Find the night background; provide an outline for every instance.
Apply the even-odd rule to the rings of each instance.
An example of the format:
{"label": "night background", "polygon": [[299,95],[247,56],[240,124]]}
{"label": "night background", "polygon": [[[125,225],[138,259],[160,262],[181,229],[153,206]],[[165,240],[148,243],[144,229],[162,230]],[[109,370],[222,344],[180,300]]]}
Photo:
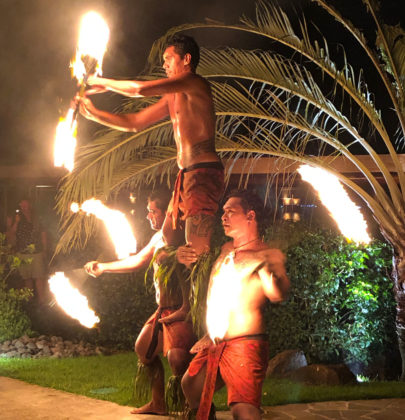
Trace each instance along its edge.
{"label": "night background", "polygon": [[[143,70],[153,41],[163,35],[172,26],[184,23],[201,21],[206,18],[232,23],[236,22],[241,14],[254,15],[255,1],[227,0],[188,1],[184,0],[103,0],[95,1],[73,0],[1,0],[0,15],[2,32],[0,73],[2,90],[0,101],[0,164],[5,165],[39,162],[51,165],[54,133],[59,116],[65,114],[75,90],[75,83],[70,76],[69,62],[74,55],[81,15],[90,10],[95,10],[101,13],[110,27],[110,40],[103,67],[104,76],[116,78],[133,78]],[[308,20],[312,16],[317,17],[317,25],[324,23],[325,28],[319,27],[334,47],[345,40],[339,38],[339,27],[329,20],[323,20],[314,15],[324,13],[307,0],[281,0],[281,4],[287,9],[291,19],[295,10],[303,9]],[[233,40],[234,32],[217,31],[197,31],[194,36],[202,46],[211,47],[232,45],[249,48],[271,47],[257,44],[256,39]],[[361,11],[361,2],[354,2],[338,1],[334,3],[361,28],[366,28],[369,22],[367,14]],[[404,21],[403,0],[384,0],[382,12],[387,22],[393,24]],[[79,144],[90,141],[95,130],[101,127],[80,118]],[[109,107],[114,110],[120,103],[120,98],[111,99],[105,96],[101,101],[110,101]],[[358,58],[354,52],[352,58]]]}

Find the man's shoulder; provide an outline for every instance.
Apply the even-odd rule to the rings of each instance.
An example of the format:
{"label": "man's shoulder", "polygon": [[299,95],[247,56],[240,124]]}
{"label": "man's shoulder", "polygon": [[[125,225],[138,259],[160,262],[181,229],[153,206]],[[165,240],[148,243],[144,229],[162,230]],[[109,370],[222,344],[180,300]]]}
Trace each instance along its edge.
{"label": "man's shoulder", "polygon": [[221,250],[221,254],[229,253],[230,252],[234,249],[233,245],[233,241],[229,241],[222,245]]}

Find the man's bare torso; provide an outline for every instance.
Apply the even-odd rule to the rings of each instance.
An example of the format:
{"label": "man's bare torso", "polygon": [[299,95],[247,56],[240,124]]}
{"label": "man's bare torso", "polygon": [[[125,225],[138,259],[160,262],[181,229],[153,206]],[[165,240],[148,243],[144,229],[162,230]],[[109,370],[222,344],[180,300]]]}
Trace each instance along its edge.
{"label": "man's bare torso", "polygon": [[177,148],[177,163],[180,168],[188,167],[197,163],[219,161],[219,159],[215,151],[215,116],[211,92],[210,88],[207,81],[194,73],[187,76],[193,78],[192,83],[193,89],[183,92],[174,93],[166,95],[170,116],[173,126],[174,136]]}
{"label": "man's bare torso", "polygon": [[233,253],[233,246],[231,242],[224,245],[222,251],[213,268],[210,283],[210,293],[213,288],[214,281],[223,281],[218,275],[221,265],[225,263],[230,256],[228,263],[233,264],[231,283],[227,291],[224,292],[223,300],[230,300],[229,326],[224,338],[230,338],[254,334],[260,334],[264,332],[262,312],[262,308],[266,300],[261,281],[256,269],[260,265],[260,261],[265,261],[266,254],[269,249],[266,244],[260,243],[256,249]]}

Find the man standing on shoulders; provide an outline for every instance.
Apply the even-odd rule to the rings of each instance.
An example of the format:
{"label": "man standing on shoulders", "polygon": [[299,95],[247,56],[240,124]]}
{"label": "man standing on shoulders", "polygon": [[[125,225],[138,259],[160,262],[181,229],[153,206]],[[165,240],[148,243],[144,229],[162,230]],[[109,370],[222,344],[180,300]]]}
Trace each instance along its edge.
{"label": "man standing on shoulders", "polygon": [[171,203],[162,229],[167,244],[177,246],[184,243],[184,234],[178,227],[180,218],[185,221],[185,239],[188,244],[192,244],[198,255],[209,250],[215,212],[223,193],[224,181],[223,167],[215,149],[215,114],[211,90],[208,81],[195,73],[200,57],[199,47],[193,38],[183,35],[176,35],[169,40],[163,55],[163,66],[168,78],[149,81],[140,81],[116,80],[101,78],[89,78],[88,84],[93,86],[93,92],[101,92],[107,90],[131,97],[162,96],[158,102],[136,113],[114,114],[97,109],[87,97],[79,98],[82,116],[121,131],[138,132],[167,117],[171,118],[177,151],[177,163],[180,170],[176,183]]}
{"label": "man standing on shoulders", "polygon": [[121,260],[105,263],[94,261],[88,262],[85,266],[86,273],[97,277],[106,272],[129,272],[148,265],[155,256],[154,269],[155,273],[154,280],[158,308],[152,316],[147,320],[138,337],[135,344],[135,351],[149,378],[152,388],[152,400],[144,406],[131,411],[132,414],[153,414],[162,415],[166,414],[164,382],[164,370],[159,355],[161,353],[168,358],[168,361],[174,375],[179,378],[183,375],[187,368],[191,357],[189,351],[195,340],[191,323],[183,320],[169,323],[163,323],[164,318],[176,311],[182,306],[182,295],[178,285],[169,291],[156,275],[159,265],[159,257],[158,250],[165,245],[161,230],[165,218],[169,197],[155,192],[149,196],[147,208],[148,212],[147,217],[152,229],[156,231],[148,244],[138,253]]}
{"label": "man standing on shoulders", "polygon": [[[284,265],[285,257],[279,249],[271,249],[261,240],[259,226],[262,220],[263,203],[256,195],[247,191],[230,193],[223,209],[222,224],[225,232],[232,240],[223,245],[221,252],[212,269],[207,298],[207,323],[208,335],[195,344],[191,352],[197,353],[182,380],[182,387],[192,412],[196,413],[199,420],[215,418],[215,412],[211,402],[214,391],[226,384],[228,392],[228,403],[235,419],[261,419],[260,410],[262,386],[268,362],[268,345],[262,311],[267,299],[273,302],[280,302],[286,298],[290,285]],[[179,261],[187,266],[195,262],[197,255],[193,248],[185,246],[178,249],[177,256]]]}

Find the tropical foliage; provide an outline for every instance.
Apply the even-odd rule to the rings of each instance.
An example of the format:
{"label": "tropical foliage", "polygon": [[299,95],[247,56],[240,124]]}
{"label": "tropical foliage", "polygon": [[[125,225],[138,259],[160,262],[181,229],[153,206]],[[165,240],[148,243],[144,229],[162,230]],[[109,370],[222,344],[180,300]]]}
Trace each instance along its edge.
{"label": "tropical foliage", "polygon": [[[243,16],[237,23],[231,24],[210,21],[184,25],[174,28],[155,44],[151,52],[148,77],[156,77],[161,74],[156,67],[166,38],[178,31],[223,29],[235,32],[235,38],[247,35],[256,36],[257,43],[253,50],[230,48],[203,51],[199,72],[211,81],[217,112],[217,148],[224,159],[250,158],[253,165],[259,157],[268,156],[319,166],[334,174],[364,200],[377,222],[383,235],[393,247],[395,257],[393,275],[398,306],[397,328],[403,360],[405,360],[405,264],[404,260],[405,238],[405,176],[398,153],[403,146],[405,130],[405,31],[399,26],[388,26],[381,21],[379,0],[357,0],[362,4],[376,35],[367,36],[333,6],[337,2],[322,0],[311,0],[324,11],[323,19],[334,21],[352,37],[352,42],[366,60],[362,69],[350,64],[342,46],[334,53],[326,38],[317,32],[304,16],[293,22],[273,1],[258,1],[255,19]],[[66,250],[74,244],[83,245],[92,229],[92,219],[68,213],[71,201],[81,202],[91,196],[109,198],[122,188],[167,179],[174,166],[175,149],[171,139],[171,126],[169,121],[164,121],[144,131],[131,135],[108,131],[78,152],[76,170],[64,180],[59,196],[58,209],[62,217],[64,232],[58,250]],[[334,158],[343,156],[362,174],[364,181],[358,182],[333,169]],[[128,102],[126,109],[133,110],[148,104],[149,100]],[[359,153],[368,155],[376,169],[372,169],[359,158]],[[381,112],[377,105],[389,101],[388,111]],[[385,187],[381,185],[376,173],[382,174]],[[250,171],[253,166],[247,164],[246,171]]]}
{"label": "tropical foliage", "polygon": [[17,338],[25,334],[31,334],[31,323],[29,318],[22,307],[22,303],[28,301],[32,296],[32,291],[28,289],[15,289],[8,286],[8,281],[13,272],[24,262],[12,253],[10,246],[6,244],[5,235],[0,233],[0,342]]}
{"label": "tropical foliage", "polygon": [[[394,324],[395,316],[395,304],[391,281],[389,277],[392,262],[390,257],[391,251],[387,245],[378,241],[368,245],[358,246],[349,242],[341,236],[323,229],[309,229],[305,225],[291,227],[287,225],[278,229],[275,236],[294,237],[293,241],[286,247],[287,267],[292,284],[290,298],[282,304],[270,306],[267,318],[272,355],[286,349],[301,349],[310,363],[338,363],[345,362],[351,365],[369,366],[370,370],[383,363],[386,370],[396,365],[393,356],[398,356]],[[398,370],[393,369],[389,374],[393,377],[398,376]],[[274,233],[270,233],[270,237],[274,237]]]}

